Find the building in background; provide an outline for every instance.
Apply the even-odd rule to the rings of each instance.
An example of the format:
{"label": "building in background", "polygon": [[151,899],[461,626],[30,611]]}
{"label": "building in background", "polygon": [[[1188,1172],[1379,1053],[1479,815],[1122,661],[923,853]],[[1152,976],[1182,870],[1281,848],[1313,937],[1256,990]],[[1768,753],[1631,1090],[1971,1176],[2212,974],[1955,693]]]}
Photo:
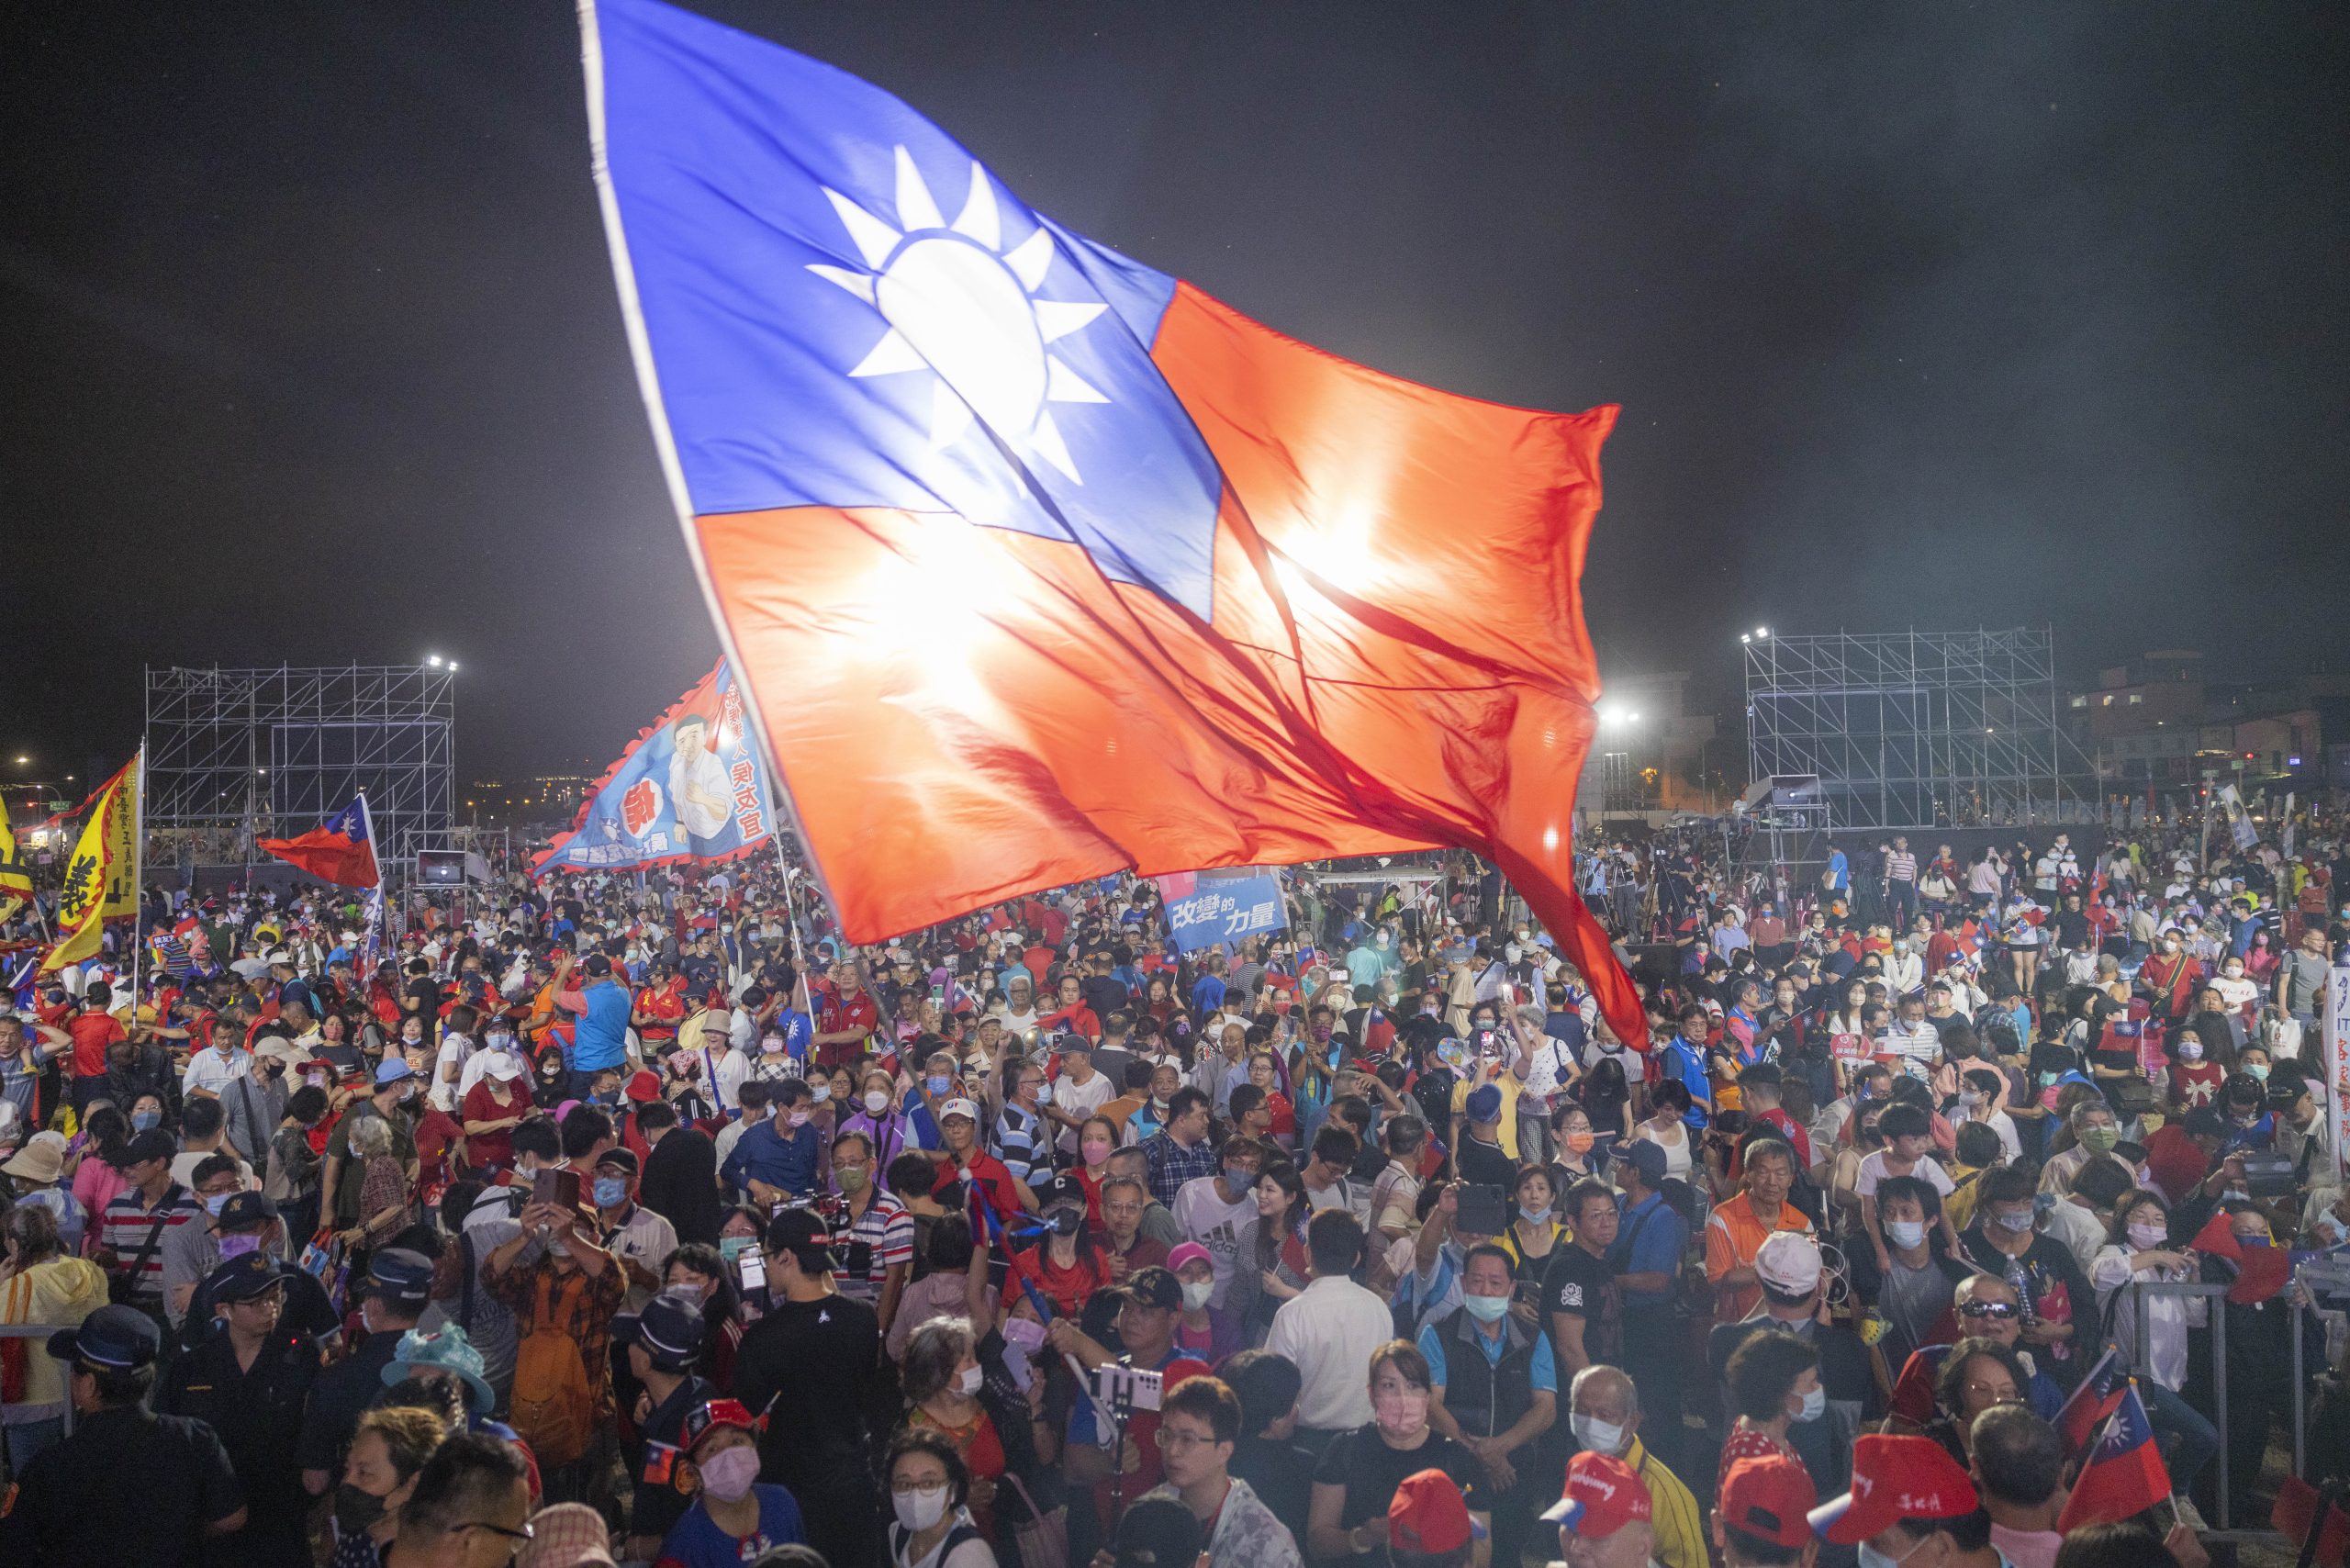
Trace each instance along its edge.
{"label": "building in background", "polygon": [[2166,648],[2100,671],[2095,686],[2068,694],[2066,717],[2073,738],[2095,760],[2102,784],[2110,794],[2187,787],[2211,772],[2244,786],[2307,791],[2350,788],[2350,674],[2311,670],[2274,681],[2225,683],[2208,679],[2200,652]]}
{"label": "building in background", "polygon": [[1713,714],[1689,711],[1686,699],[1689,673],[1673,671],[1639,675],[1610,674],[1602,678],[1605,695],[1599,708],[1599,724],[1578,784],[1577,807],[1588,818],[1637,815],[1660,817],[1677,812],[1710,814],[1727,810],[1738,785],[1723,774],[1740,760],[1717,742],[1717,719]]}

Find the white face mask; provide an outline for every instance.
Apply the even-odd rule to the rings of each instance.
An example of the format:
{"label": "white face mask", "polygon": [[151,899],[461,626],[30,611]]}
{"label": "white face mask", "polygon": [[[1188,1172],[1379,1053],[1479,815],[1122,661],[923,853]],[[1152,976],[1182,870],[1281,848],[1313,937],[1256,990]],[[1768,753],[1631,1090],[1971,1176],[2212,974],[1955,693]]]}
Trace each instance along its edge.
{"label": "white face mask", "polygon": [[1575,1415],[1571,1417],[1571,1425],[1574,1437],[1583,1449],[1602,1455],[1617,1456],[1623,1452],[1626,1445],[1626,1431],[1624,1427],[1583,1415]]}
{"label": "white face mask", "polygon": [[878,1091],[868,1091],[863,1096],[863,1103],[868,1114],[878,1114],[887,1109],[890,1103],[890,1096],[885,1092]]}
{"label": "white face mask", "polygon": [[1923,1242],[1925,1232],[1924,1223],[1918,1221],[1888,1221],[1884,1224],[1887,1238],[1895,1247],[1904,1249],[1916,1248]]}
{"label": "white face mask", "polygon": [[943,1484],[908,1491],[893,1490],[891,1495],[893,1512],[901,1527],[911,1532],[918,1532],[935,1526],[945,1515],[948,1488]]}
{"label": "white face mask", "polygon": [[1796,1422],[1808,1422],[1816,1420],[1824,1413],[1827,1400],[1823,1386],[1816,1386],[1802,1397],[1799,1410],[1793,1416]]}
{"label": "white face mask", "polygon": [[976,1395],[981,1388],[984,1375],[982,1370],[976,1364],[963,1370],[958,1375],[957,1383],[957,1391],[965,1396]]}
{"label": "white face mask", "polygon": [[1203,1310],[1207,1305],[1214,1292],[1214,1281],[1186,1282],[1181,1285],[1185,1309],[1193,1311]]}

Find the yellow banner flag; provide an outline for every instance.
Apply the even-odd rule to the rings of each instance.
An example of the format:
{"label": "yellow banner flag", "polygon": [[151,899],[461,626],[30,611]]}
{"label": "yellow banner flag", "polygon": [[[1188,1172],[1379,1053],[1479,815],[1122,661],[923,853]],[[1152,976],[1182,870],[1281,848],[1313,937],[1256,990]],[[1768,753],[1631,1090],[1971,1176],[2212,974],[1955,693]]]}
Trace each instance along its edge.
{"label": "yellow banner flag", "polygon": [[22,863],[4,799],[0,799],[0,911],[13,907],[13,901],[29,900],[32,891],[29,869]]}
{"label": "yellow banner flag", "polygon": [[140,913],[138,879],[140,860],[138,837],[141,821],[139,790],[142,774],[143,748],[118,775],[106,820],[107,823],[107,876],[101,918],[136,917]]}
{"label": "yellow banner flag", "polygon": [[120,839],[115,818],[129,769],[106,788],[92,812],[67,866],[57,908],[58,940],[40,965],[43,974],[95,957],[99,954],[109,880],[111,846]]}

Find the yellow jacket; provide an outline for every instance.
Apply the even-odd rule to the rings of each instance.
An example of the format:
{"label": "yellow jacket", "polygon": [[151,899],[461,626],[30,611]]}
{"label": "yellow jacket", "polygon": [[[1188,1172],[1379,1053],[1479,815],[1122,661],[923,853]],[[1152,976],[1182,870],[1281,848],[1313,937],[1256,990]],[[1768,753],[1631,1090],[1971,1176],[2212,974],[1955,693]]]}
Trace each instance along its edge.
{"label": "yellow jacket", "polygon": [[[78,1257],[60,1255],[0,1282],[0,1324],[35,1324],[73,1328],[108,1300],[106,1276],[96,1264]],[[48,1355],[41,1340],[27,1340],[25,1405],[62,1405],[67,1398],[62,1365]]]}

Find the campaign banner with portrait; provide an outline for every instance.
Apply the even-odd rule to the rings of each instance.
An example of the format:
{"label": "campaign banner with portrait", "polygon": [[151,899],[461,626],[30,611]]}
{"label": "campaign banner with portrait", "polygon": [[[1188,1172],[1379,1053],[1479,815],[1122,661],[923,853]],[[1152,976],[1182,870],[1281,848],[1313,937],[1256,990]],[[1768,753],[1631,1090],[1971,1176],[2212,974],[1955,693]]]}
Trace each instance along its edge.
{"label": "campaign banner with portrait", "polygon": [[667,865],[724,860],[750,853],[771,838],[775,819],[773,789],[744,713],[743,698],[723,657],[711,673],[638,735],[599,782],[582,807],[573,828],[532,863],[533,878],[557,871],[632,871]]}
{"label": "campaign banner with portrait", "polygon": [[1220,945],[1229,948],[1245,937],[1288,927],[1289,922],[1278,872],[1268,868],[1244,868],[1167,875],[1155,879],[1164,904],[1168,927],[1178,951],[1187,954]]}

